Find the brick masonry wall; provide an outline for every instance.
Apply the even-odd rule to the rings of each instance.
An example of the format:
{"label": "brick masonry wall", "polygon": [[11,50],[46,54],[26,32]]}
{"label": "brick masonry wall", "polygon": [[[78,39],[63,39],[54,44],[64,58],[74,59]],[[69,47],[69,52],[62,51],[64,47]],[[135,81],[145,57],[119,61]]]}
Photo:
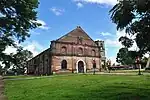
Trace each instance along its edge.
{"label": "brick masonry wall", "polygon": [[99,51],[98,47],[90,47],[85,45],[75,44],[71,44],[59,43],[55,43],[55,47],[51,47],[54,48],[55,48],[55,49],[54,53],[59,54],[63,53],[60,51],[62,51],[62,47],[66,47],[67,49],[66,54],[70,55],[73,54],[78,54],[79,47],[80,49],[81,47],[83,51],[83,55],[92,56],[92,50],[95,50],[96,55],[94,56],[99,56]]}
{"label": "brick masonry wall", "polygon": [[93,58],[96,62],[96,68],[99,69],[101,68],[101,65],[100,58],[92,57],[84,57],[70,56],[71,57],[67,56],[53,56],[52,59],[52,65],[51,65],[53,73],[54,72],[61,71],[61,62],[64,60],[68,61],[67,62],[67,70],[72,71],[72,69],[75,71],[78,69],[76,68],[78,63],[78,61],[82,61],[86,63],[85,64],[84,66],[86,66],[87,71],[90,70],[92,70],[93,66],[92,62],[93,60]]}

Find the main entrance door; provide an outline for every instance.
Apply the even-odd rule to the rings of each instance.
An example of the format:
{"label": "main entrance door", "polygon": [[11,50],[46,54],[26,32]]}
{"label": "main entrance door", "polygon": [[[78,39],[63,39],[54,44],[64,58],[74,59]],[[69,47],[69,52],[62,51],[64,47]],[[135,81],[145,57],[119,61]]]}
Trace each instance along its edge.
{"label": "main entrance door", "polygon": [[84,65],[83,61],[79,61],[78,64],[78,73],[84,73]]}
{"label": "main entrance door", "polygon": [[67,69],[67,61],[65,60],[64,59],[61,63],[61,69],[65,69],[63,70]]}

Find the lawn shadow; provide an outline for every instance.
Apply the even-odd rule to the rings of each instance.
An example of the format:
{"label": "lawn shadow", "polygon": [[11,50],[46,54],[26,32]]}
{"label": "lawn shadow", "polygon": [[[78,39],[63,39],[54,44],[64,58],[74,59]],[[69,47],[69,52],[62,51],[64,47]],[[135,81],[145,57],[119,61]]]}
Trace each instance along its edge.
{"label": "lawn shadow", "polygon": [[84,93],[84,97],[88,97],[88,100],[90,100],[90,97],[93,100],[97,100],[98,97],[99,99],[100,100],[150,100],[150,89],[147,89],[139,87],[135,87],[121,86],[115,86],[111,85],[113,86],[107,86],[100,89],[99,88],[95,89],[89,91]]}

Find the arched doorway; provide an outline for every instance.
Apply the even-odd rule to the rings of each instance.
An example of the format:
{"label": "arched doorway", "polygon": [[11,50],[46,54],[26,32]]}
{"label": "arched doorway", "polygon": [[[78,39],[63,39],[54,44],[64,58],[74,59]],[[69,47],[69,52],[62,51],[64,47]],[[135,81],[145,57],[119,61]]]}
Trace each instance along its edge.
{"label": "arched doorway", "polygon": [[96,67],[96,62],[97,61],[93,60],[93,66],[94,70]]}
{"label": "arched doorway", "polygon": [[79,61],[78,64],[78,73],[84,73],[84,65],[83,61]]}
{"label": "arched doorway", "polygon": [[65,60],[64,59],[61,63],[61,69],[67,69],[67,61]]}

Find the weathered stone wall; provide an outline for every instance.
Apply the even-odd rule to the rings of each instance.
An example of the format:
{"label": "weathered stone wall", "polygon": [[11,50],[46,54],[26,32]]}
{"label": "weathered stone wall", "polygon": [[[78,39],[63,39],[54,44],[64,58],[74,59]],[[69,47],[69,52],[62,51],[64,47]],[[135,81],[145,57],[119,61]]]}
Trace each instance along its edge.
{"label": "weathered stone wall", "polygon": [[33,58],[29,61],[28,60],[28,65],[27,72],[28,74],[41,75],[49,75],[51,73],[50,58],[51,58],[50,55],[50,50],[48,49],[45,51]]}
{"label": "weathered stone wall", "polygon": [[[52,53],[55,55],[67,55],[65,56],[73,55],[80,56],[78,55],[83,56],[94,56],[98,57],[100,52],[99,53],[99,48],[95,46],[90,46],[85,44],[81,44],[69,43],[59,42],[55,41],[57,42],[54,41],[52,44],[51,49],[52,49]],[[65,54],[64,52],[62,52],[65,46],[66,50]],[[79,49],[82,49],[83,53],[79,53]],[[92,54],[92,51],[95,51],[95,54]]]}
{"label": "weathered stone wall", "polygon": [[71,73],[73,68],[74,73],[75,71],[76,73],[78,62],[78,61],[82,61],[86,63],[85,64],[84,66],[86,66],[86,68],[87,72],[93,69],[93,65],[92,61],[95,60],[96,62],[96,67],[99,71],[101,69],[101,65],[100,58],[92,57],[84,57],[70,56],[53,56],[52,59],[52,70],[53,72],[57,72],[62,70],[61,67],[61,63],[64,59],[65,60],[67,61],[67,71],[68,69]]}

